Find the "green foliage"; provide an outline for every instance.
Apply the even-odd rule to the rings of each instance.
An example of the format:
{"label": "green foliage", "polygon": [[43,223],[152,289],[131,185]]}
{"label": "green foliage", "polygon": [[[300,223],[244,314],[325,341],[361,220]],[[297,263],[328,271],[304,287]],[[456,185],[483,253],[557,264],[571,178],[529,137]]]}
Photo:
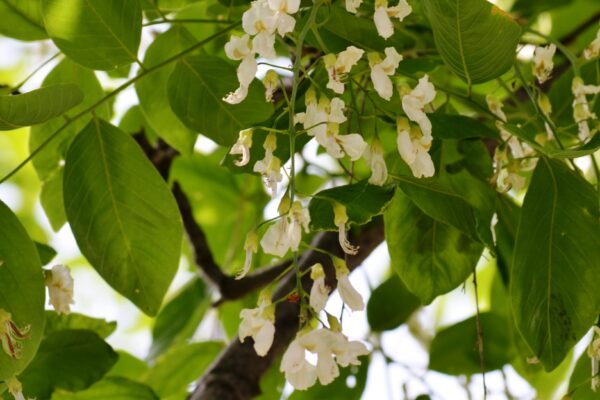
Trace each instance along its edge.
{"label": "green foliage", "polygon": [[[431,344],[429,368],[441,372],[452,375],[471,375],[481,372],[480,357],[478,349],[477,318],[473,317],[438,331]],[[492,313],[481,313],[480,320],[482,334],[483,350],[485,357],[485,371],[492,371],[510,363],[515,354],[510,338],[506,333],[507,320],[503,317]]]}
{"label": "green foliage", "polygon": [[100,379],[112,366],[116,362],[118,357],[117,353],[94,332],[88,330],[72,329],[51,332],[42,342],[35,358],[19,377],[24,386],[24,395],[41,398],[49,398],[53,390],[57,388],[73,391],[83,390]]}
{"label": "green foliage", "polygon": [[133,399],[140,400],[158,400],[159,398],[148,386],[122,377],[109,377],[98,382],[86,390],[76,393],[56,393],[52,396],[52,400],[93,400],[109,398],[115,400],[129,400]]}
{"label": "green foliage", "polygon": [[44,87],[24,94],[5,96],[0,96],[0,130],[12,130],[27,126],[39,124],[61,115],[81,102],[83,98],[83,92],[75,85],[67,84]]}
{"label": "green foliage", "polygon": [[168,83],[168,96],[171,107],[177,116],[190,128],[208,137],[217,143],[226,146],[233,144],[237,138],[240,130],[259,123],[269,118],[273,112],[273,107],[264,100],[264,93],[258,82],[254,82],[250,87],[248,96],[242,104],[230,105],[221,99],[237,88],[235,68],[220,58],[211,56],[190,56],[182,59],[177,63]]}
{"label": "green foliage", "polygon": [[592,278],[600,273],[600,246],[600,231],[597,195],[588,183],[560,162],[542,158],[538,162],[524,202],[516,236],[511,277],[511,297],[517,327],[533,352],[544,364],[547,370],[552,370],[561,362],[571,348],[597,319],[600,306],[600,295]]}
{"label": "green foliage", "polygon": [[34,244],[17,218],[5,204],[0,201],[0,309],[11,314],[12,320],[18,328],[24,331],[29,327],[28,336],[18,344],[22,346],[19,359],[11,358],[5,351],[0,351],[0,381],[22,372],[35,356],[44,331],[44,288],[40,260]]}
{"label": "green foliage", "polygon": [[410,316],[419,308],[421,304],[418,298],[409,291],[397,275],[393,275],[385,281],[373,291],[367,305],[367,319],[372,330],[377,331],[391,330],[396,328],[407,321]]}
{"label": "green foliage", "polygon": [[142,13],[139,1],[135,0],[41,0],[45,26],[48,34],[58,48],[73,60],[87,67],[100,70],[110,70],[136,61],[141,34]]}
{"label": "green foliage", "polygon": [[40,1],[35,0],[2,0],[0,3],[0,15],[2,15],[2,21],[0,21],[0,34],[17,39],[25,41],[32,41],[46,39],[47,35],[42,17]]}
{"label": "green foliage", "polygon": [[156,314],[178,266],[183,229],[177,206],[167,186],[131,137],[105,121],[94,119],[77,137],[70,147],[66,160],[64,183],[64,194],[66,215],[82,252],[105,280],[149,315]]}
{"label": "green foliage", "polygon": [[512,64],[521,33],[521,28],[508,14],[485,0],[424,0],[424,6],[433,30],[436,45],[446,65],[462,79],[470,85],[485,82],[498,77],[508,70]]}
{"label": "green foliage", "polygon": [[113,333],[117,327],[116,322],[109,322],[103,319],[90,317],[82,314],[75,313],[71,313],[67,315],[58,313],[51,311],[46,311],[46,323],[44,333],[44,338],[56,332],[66,330],[85,330],[92,331],[102,338],[105,339]]}

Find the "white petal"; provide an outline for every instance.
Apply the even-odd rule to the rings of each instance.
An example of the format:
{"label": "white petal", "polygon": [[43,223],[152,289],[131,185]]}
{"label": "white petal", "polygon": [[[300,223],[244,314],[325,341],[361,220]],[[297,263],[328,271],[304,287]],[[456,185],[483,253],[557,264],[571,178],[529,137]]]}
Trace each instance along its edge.
{"label": "white petal", "polygon": [[289,236],[287,233],[288,228],[288,224],[285,218],[281,218],[280,220],[269,226],[260,242],[262,248],[265,253],[275,255],[282,258],[288,251],[290,247]]}
{"label": "white petal", "polygon": [[265,322],[255,335],[253,336],[254,340],[254,348],[258,356],[264,357],[268,352],[272,345],[274,337],[275,329],[274,324],[269,321],[265,321]]}
{"label": "white petal", "polygon": [[362,3],[362,0],[345,0],[345,7],[348,12],[355,14]]}
{"label": "white petal", "polygon": [[322,277],[315,279],[315,280],[311,289],[310,296],[310,305],[317,313],[324,309],[327,302],[330,289],[325,283],[325,279],[326,278]]}
{"label": "white petal", "polygon": [[227,57],[233,60],[240,60],[244,58],[249,55],[251,51],[249,47],[250,42],[249,39],[249,35],[246,34],[241,37],[235,36],[231,36],[230,41],[225,44],[225,52]]}
{"label": "white petal", "polygon": [[412,11],[412,7],[408,4],[406,0],[400,0],[398,4],[399,5],[397,5],[393,7],[389,7],[387,11],[389,15],[402,21],[409,15],[410,15]]}
{"label": "white petal", "polygon": [[63,265],[55,265],[52,270],[47,272],[45,283],[48,288],[49,298],[49,302],[58,314],[70,314],[70,305],[74,304],[73,295],[74,282],[71,276],[69,268]]}
{"label": "white petal", "polygon": [[296,22],[295,18],[285,13],[278,13],[276,21],[277,31],[280,36],[284,36],[284,35],[293,31],[295,27]]}
{"label": "white petal", "polygon": [[251,54],[242,60],[240,64],[237,69],[237,76],[240,83],[240,86],[244,86],[248,87],[256,75],[257,71],[257,63],[253,55]]}
{"label": "white petal", "polygon": [[347,135],[338,135],[337,140],[340,144],[345,153],[349,156],[352,161],[356,161],[361,158],[367,147],[367,144],[364,140],[360,134],[349,134]]}
{"label": "white petal", "polygon": [[319,380],[322,385],[327,385],[332,382],[335,378],[339,376],[339,369],[332,355],[329,350],[326,352],[322,352],[318,354],[317,369],[317,375]]}
{"label": "white petal", "polygon": [[370,177],[368,182],[371,184],[381,186],[387,181],[388,173],[386,164],[382,154],[379,152],[375,152],[371,151],[370,153],[369,162],[372,173]]}
{"label": "white petal", "polygon": [[356,311],[362,311],[364,308],[364,302],[360,294],[352,285],[347,274],[342,275],[338,276],[338,289],[341,297],[343,301],[351,310]]}
{"label": "white petal", "polygon": [[374,14],[374,21],[379,35],[385,39],[386,39],[392,36],[394,32],[393,24],[387,12],[386,7],[377,7]]}
{"label": "white petal", "polygon": [[247,96],[248,92],[248,87],[246,86],[241,86],[233,92],[224,97],[223,100],[224,101],[230,104],[238,104],[242,102]]}
{"label": "white petal", "polygon": [[262,57],[267,58],[275,58],[276,56],[274,47],[275,41],[275,35],[267,32],[259,32],[253,39],[252,46],[254,51]]}
{"label": "white petal", "polygon": [[416,150],[414,147],[408,131],[399,131],[397,138],[397,144],[398,150],[402,158],[406,163],[410,165],[415,161],[416,157]]}
{"label": "white petal", "polygon": [[393,94],[393,85],[391,80],[381,67],[381,64],[374,65],[371,70],[371,80],[373,84],[375,89],[379,96],[388,101],[390,100]]}
{"label": "white petal", "polygon": [[336,97],[331,100],[330,105],[330,112],[328,117],[328,121],[334,123],[340,124],[346,121],[347,119],[343,111],[345,107],[344,101]]}

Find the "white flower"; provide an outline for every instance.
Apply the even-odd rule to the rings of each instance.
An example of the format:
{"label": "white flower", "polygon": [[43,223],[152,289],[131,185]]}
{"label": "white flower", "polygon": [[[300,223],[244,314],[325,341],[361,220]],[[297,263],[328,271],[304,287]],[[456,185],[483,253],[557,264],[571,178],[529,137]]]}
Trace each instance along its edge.
{"label": "white flower", "polygon": [[280,367],[280,371],[285,373],[286,380],[297,390],[305,390],[312,386],[316,383],[317,375],[316,367],[308,362],[305,357],[305,349],[302,345],[298,336],[289,346],[285,353],[284,353]]}
{"label": "white flower", "polygon": [[70,314],[70,305],[74,304],[73,295],[73,288],[74,284],[69,268],[63,265],[55,265],[51,271],[45,271],[45,284],[48,288],[49,294],[49,303],[53,306],[57,313]]}
{"label": "white flower", "polygon": [[311,289],[309,302],[311,307],[318,313],[325,308],[328,299],[329,293],[331,289],[325,284],[325,274],[322,265],[320,263],[314,264],[311,269],[311,279],[313,280],[313,284]]}
{"label": "white flower", "polygon": [[367,147],[366,143],[360,134],[355,134],[339,135],[338,130],[338,126],[336,125],[327,130],[326,135],[321,137],[317,136],[316,139],[326,150],[328,154],[335,158],[342,158],[344,154],[348,155],[351,161],[357,161],[363,154]]}
{"label": "white flower", "polygon": [[265,150],[265,157],[261,160],[257,161],[254,166],[253,171],[262,174],[267,184],[271,191],[272,197],[276,197],[278,183],[282,181],[283,177],[281,173],[281,160],[277,157],[273,155],[273,152],[276,148],[276,134],[270,133],[265,140],[263,147]]}
{"label": "white flower", "polygon": [[247,275],[250,269],[252,264],[253,254],[257,252],[258,248],[258,237],[255,231],[250,231],[247,235],[244,246],[245,254],[245,262],[243,267],[241,271],[236,275],[235,279],[237,280],[241,279]]}
{"label": "white flower", "polygon": [[307,234],[309,231],[310,215],[308,209],[302,206],[300,202],[295,201],[292,205],[289,211],[289,222],[287,235],[288,235],[291,251],[297,251],[300,243],[303,229]]}
{"label": "white flower", "polygon": [[591,135],[590,129],[588,123],[588,119],[598,119],[595,113],[591,112],[586,96],[600,93],[600,86],[589,85],[585,85],[583,81],[580,77],[574,77],[572,84],[572,92],[574,96],[573,107],[573,116],[575,121],[578,125],[579,131],[579,138],[583,141],[587,140]]}
{"label": "white flower", "polygon": [[300,0],[268,0],[269,7],[276,13],[275,15],[276,21],[275,23],[278,34],[282,36],[293,31],[296,23],[295,19],[289,14],[293,14],[298,11],[300,4]]}
{"label": "white flower", "polygon": [[[360,365],[359,356],[369,354],[366,348],[361,342],[350,341],[341,333],[326,329],[316,329],[304,334],[298,335],[290,345],[283,356],[280,370],[285,373],[287,380],[298,390],[305,390],[316,382],[316,377],[324,385],[331,383],[339,374],[338,364],[342,366],[353,365]],[[305,356],[305,350],[318,355],[316,367],[306,361]],[[299,372],[305,373],[303,377]]]}
{"label": "white flower", "polygon": [[428,152],[431,146],[431,138],[424,136],[419,128],[411,126],[405,118],[399,118],[397,122],[397,144],[398,150],[402,158],[410,168],[414,176],[418,178],[434,176],[435,168],[432,160]]}
{"label": "white flower", "polygon": [[265,253],[275,255],[282,258],[288,251],[290,247],[290,238],[288,232],[288,223],[286,218],[282,218],[273,224],[270,225],[260,242],[262,248]]}
{"label": "white flower", "polygon": [[555,53],[556,49],[556,44],[551,44],[545,47],[536,47],[533,58],[533,73],[541,84],[545,82],[549,79],[552,72],[554,66],[553,61],[553,57]]}
{"label": "white flower", "polygon": [[383,61],[381,61],[380,55],[376,53],[371,53],[368,55],[369,59],[369,64],[371,68],[371,80],[373,83],[375,89],[379,96],[388,101],[390,100],[393,94],[393,84],[390,78],[395,72],[403,58],[393,47],[388,47],[384,50],[386,55]]}
{"label": "white flower", "polygon": [[246,98],[249,87],[257,72],[257,63],[253,55],[251,54],[242,59],[242,61],[237,69],[237,76],[240,86],[240,87],[223,98],[224,101],[230,104],[238,104]]}
{"label": "white flower", "polygon": [[416,87],[408,94],[402,97],[402,106],[408,118],[418,124],[425,137],[431,137],[432,129],[431,123],[426,114],[423,110],[425,106],[433,101],[436,95],[435,87],[428,81],[428,75],[426,75],[420,79]]}
{"label": "white flower", "polygon": [[391,18],[397,18],[401,21],[412,12],[412,7],[404,0],[399,1],[398,5],[389,8],[387,0],[376,0],[375,5],[374,21],[379,35],[385,39],[387,39],[393,35],[394,29]]}
{"label": "white flower", "polygon": [[360,311],[364,310],[364,302],[361,295],[352,285],[349,279],[349,270],[343,259],[335,257],[337,258],[333,258],[333,262],[336,272],[336,276],[338,283],[338,290],[343,301],[352,311]]}
{"label": "white flower", "polygon": [[234,164],[239,167],[247,165],[250,160],[250,149],[252,145],[252,137],[253,129],[245,129],[239,132],[239,136],[237,141],[232,147],[229,154],[234,155],[242,155],[241,160],[234,161]]}
{"label": "white flower", "polygon": [[30,329],[30,325],[28,325],[20,329],[12,319],[12,315],[8,312],[0,308],[0,342],[3,350],[10,358],[19,359],[21,355],[22,347],[22,341],[25,340]]}
{"label": "white flower", "polygon": [[346,207],[341,204],[335,201],[333,206],[334,214],[334,223],[337,227],[339,232],[338,238],[341,247],[346,254],[355,255],[358,253],[358,247],[351,245],[347,238],[346,229],[346,224],[348,221],[348,216],[346,211]]}
{"label": "white flower", "polygon": [[233,35],[230,39],[225,45],[225,52],[228,58],[234,60],[239,61],[252,54],[249,35],[246,34],[240,37]]}
{"label": "white flower", "polygon": [[264,292],[260,294],[258,307],[253,309],[243,309],[240,313],[241,322],[239,328],[239,338],[242,343],[247,336],[253,337],[254,342],[254,348],[257,354],[262,357],[266,355],[271,347],[273,342],[275,330],[274,321],[274,307],[267,292]]}
{"label": "white flower", "polygon": [[595,58],[599,56],[600,54],[600,29],[599,29],[596,34],[596,38],[584,49],[583,54],[583,55],[586,60],[590,60]]}
{"label": "white flower", "polygon": [[503,122],[507,122],[507,118],[503,110],[503,103],[500,101],[494,96],[490,94],[486,95],[486,100],[489,110]]}
{"label": "white flower", "polygon": [[497,147],[495,151],[494,158],[497,172],[496,185],[499,192],[506,193],[512,189],[516,192],[518,192],[525,187],[526,178],[518,174],[519,168],[519,162],[514,160],[509,160],[506,148]]}
{"label": "white flower", "polygon": [[324,57],[325,65],[328,73],[329,79],[327,86],[330,89],[339,94],[344,93],[345,87],[341,80],[344,76],[350,72],[352,67],[358,62],[364,53],[363,50],[353,46],[349,46],[346,50],[340,52],[337,56],[333,54],[329,54]]}
{"label": "white flower", "polygon": [[362,4],[363,0],[345,0],[345,7],[348,12],[355,14],[360,6]]}
{"label": "white flower", "polygon": [[279,76],[275,70],[269,69],[265,75],[262,82],[265,87],[265,98],[267,102],[272,102],[274,93],[277,89],[279,85]]}
{"label": "white flower", "polygon": [[387,181],[388,173],[383,153],[383,149],[379,140],[375,139],[372,144],[371,148],[365,151],[365,158],[369,164],[372,172],[368,182],[371,184],[381,186]]}

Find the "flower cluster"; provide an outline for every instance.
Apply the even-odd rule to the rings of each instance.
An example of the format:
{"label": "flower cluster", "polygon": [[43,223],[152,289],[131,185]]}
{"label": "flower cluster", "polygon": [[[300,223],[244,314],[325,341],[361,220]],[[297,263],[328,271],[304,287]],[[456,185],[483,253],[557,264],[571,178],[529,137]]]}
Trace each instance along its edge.
{"label": "flower cluster", "polygon": [[2,346],[2,350],[10,357],[14,359],[20,359],[22,348],[22,341],[25,340],[30,329],[29,325],[19,328],[13,320],[11,314],[4,309],[0,309],[0,341]]}
{"label": "flower cluster", "polygon": [[585,141],[591,137],[591,133],[588,121],[597,119],[596,114],[591,111],[586,96],[600,93],[600,86],[589,85],[585,85],[583,81],[580,77],[575,77],[572,82],[572,92],[574,97],[573,106],[573,117],[578,126],[579,138],[583,141]]}
{"label": "flower cluster", "polygon": [[[406,0],[399,0],[398,4],[390,7],[387,0],[376,0],[375,3],[373,18],[378,34],[385,39],[387,39],[393,35],[395,29],[391,18],[396,18],[401,22],[409,15],[412,13],[412,8]],[[362,0],[345,0],[345,6],[347,11],[351,13],[357,13],[358,9],[362,3]]]}
{"label": "flower cluster", "polygon": [[300,4],[300,0],[256,0],[251,3],[251,7],[242,15],[242,26],[246,34],[242,36],[232,36],[231,40],[225,45],[225,52],[230,59],[241,62],[237,70],[237,75],[240,87],[223,99],[230,104],[238,104],[246,98],[250,84],[256,75],[257,69],[256,55],[266,58],[275,58],[275,45],[276,33],[282,37],[294,30],[296,20],[291,15],[298,11]]}

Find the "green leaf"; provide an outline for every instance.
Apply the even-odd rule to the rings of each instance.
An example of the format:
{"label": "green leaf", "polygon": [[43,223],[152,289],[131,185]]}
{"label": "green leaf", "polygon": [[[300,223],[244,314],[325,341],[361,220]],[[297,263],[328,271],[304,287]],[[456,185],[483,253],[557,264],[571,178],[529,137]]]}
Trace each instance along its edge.
{"label": "green leaf", "polygon": [[[90,121],[91,116],[84,116],[73,122],[51,141],[45,147],[32,161],[34,167],[39,177],[42,181],[41,203],[52,227],[57,232],[66,222],[62,190],[64,157],[72,140]],[[96,102],[104,96],[104,92],[93,71],[77,64],[65,57],[43,80],[43,87],[59,84],[76,84],[84,94],[83,101],[65,114],[69,117],[73,117]],[[66,123],[63,117],[57,117],[43,124],[32,127],[29,140],[30,151],[34,151],[50,136]],[[96,108],[95,113],[97,117],[109,118],[111,112],[107,103]]]}
{"label": "green leaf", "polygon": [[[174,65],[167,65],[147,75],[134,84],[142,111],[151,127],[169,144],[184,154],[190,153],[198,135],[185,126],[173,112],[169,104],[167,89],[168,79],[174,69]],[[194,39],[188,31],[183,26],[175,26],[168,31],[158,36],[147,49],[144,58],[144,63],[147,69],[184,50],[195,43]]]}
{"label": "green leaf", "polygon": [[485,0],[424,0],[423,3],[433,31],[436,46],[447,66],[455,73],[470,85],[485,82],[498,77],[510,68],[516,55],[516,50],[521,34],[521,28],[509,15],[494,5]]}
{"label": "green leaf", "polygon": [[19,378],[23,385],[24,393],[27,397],[50,398],[52,391],[57,388],[73,391],[83,390],[102,378],[117,360],[118,356],[111,347],[94,332],[86,330],[61,330],[50,334],[42,342],[36,357]]}
{"label": "green leaf", "polygon": [[600,149],[600,135],[595,135],[591,140],[583,145],[579,146],[575,148],[560,150],[549,151],[547,152],[550,157],[557,158],[569,158],[571,159],[593,154]]}
{"label": "green leaf", "polygon": [[384,214],[385,232],[393,268],[400,277],[408,289],[418,297],[423,304],[429,304],[439,295],[449,292],[467,279],[474,269],[481,255],[483,248],[481,244],[470,239],[456,228],[434,219],[424,213],[405,195],[398,191],[388,209]]}
{"label": "green leaf", "polygon": [[143,378],[142,380],[153,388],[160,398],[164,398],[173,395],[181,395],[183,398],[187,392],[187,386],[199,378],[217,356],[223,348],[223,343],[219,342],[201,342],[188,344],[172,348],[159,358],[156,363]]}
{"label": "green leaf", "polygon": [[490,128],[475,119],[459,115],[453,115],[438,112],[428,115],[432,125],[432,134],[435,138],[442,139],[450,139],[485,138],[500,139],[498,131]]}
{"label": "green leaf", "polygon": [[[352,366],[345,368],[340,368],[340,376],[335,379],[332,383],[324,386],[318,383],[307,391],[294,391],[288,400],[304,400],[329,399],[360,400],[366,385],[367,374],[369,367],[369,361],[368,357],[359,357],[360,366]],[[349,385],[349,378],[353,378],[355,384]]]}
{"label": "green leaf", "polygon": [[316,230],[337,230],[334,220],[333,204],[336,202],[341,204],[346,207],[349,222],[358,225],[363,225],[370,221],[373,217],[381,214],[392,199],[394,194],[394,186],[390,185],[382,187],[369,184],[366,180],[354,184],[346,185],[321,191],[312,198],[309,204],[309,210],[311,218],[311,229]]}
{"label": "green leaf", "polygon": [[44,337],[59,331],[78,329],[76,330],[87,330],[95,332],[99,336],[104,339],[111,335],[115,330],[117,326],[115,321],[109,322],[103,319],[90,317],[88,316],[76,313],[64,314],[59,314],[53,311],[46,311],[46,324],[44,333]]}
{"label": "green leaf", "polygon": [[497,204],[497,215],[498,221],[495,226],[497,263],[500,273],[502,274],[503,282],[508,283],[509,279],[509,275],[513,258],[516,234],[521,211],[520,207],[507,197],[498,195]]}
{"label": "green leaf", "polygon": [[22,346],[22,351],[19,359],[10,358],[0,347],[0,381],[20,373],[29,363],[35,355],[43,335],[44,323],[44,305],[45,295],[44,278],[42,273],[40,260],[34,244],[17,218],[4,203],[0,200],[0,309],[10,313],[15,324],[20,328],[31,327],[26,339],[20,342]]}
{"label": "green leaf", "polygon": [[273,114],[273,106],[264,99],[264,87],[256,80],[251,84],[247,98],[241,104],[231,105],[223,101],[223,97],[235,90],[238,85],[235,67],[218,57],[201,55],[185,57],[178,62],[168,82],[168,96],[172,109],[185,125],[215,141],[220,145],[229,146],[237,140],[239,131],[266,120]]}
{"label": "green leaf", "polygon": [[367,316],[368,322],[372,330],[377,331],[391,330],[396,328],[406,322],[411,315],[419,308],[421,304],[418,298],[409,291],[401,280],[397,275],[392,275],[372,292],[367,305]]}
{"label": "green leaf", "polygon": [[148,371],[149,367],[144,361],[122,350],[117,350],[119,358],[112,368],[106,375],[108,377],[122,377],[134,380],[139,381],[144,374]]}
{"label": "green leaf", "polygon": [[100,400],[104,399],[119,400],[159,400],[159,397],[153,392],[151,388],[146,385],[121,377],[108,377],[95,384],[86,390],[76,393],[54,393],[51,400]]}
{"label": "green leaf", "polygon": [[73,84],[61,84],[40,88],[24,94],[16,95],[0,96],[0,130],[12,130],[45,122],[55,117],[63,114],[83,101],[83,94],[79,88]]}
{"label": "green leaf", "polygon": [[64,194],[66,214],[80,249],[92,265],[111,286],[129,299],[148,315],[155,315],[178,267],[183,233],[181,218],[177,205],[169,189],[157,171],[131,137],[105,121],[94,119],[73,142],[67,155],[64,177]]}
{"label": "green leaf", "polygon": [[168,303],[163,308],[157,316],[152,333],[153,341],[148,358],[153,359],[175,343],[180,343],[191,338],[201,321],[209,305],[209,301],[203,281],[199,278],[196,278],[191,281]]}
{"label": "green leaf", "polygon": [[[385,41],[379,36],[372,18],[358,16],[347,12],[344,8],[338,5],[334,5],[331,7],[322,7],[319,11],[317,19],[319,23],[318,31],[323,43],[325,43],[329,52],[339,52],[345,50],[348,46],[353,45],[366,50],[383,52],[386,47],[394,47],[399,51],[410,46],[414,45],[414,39],[404,33],[401,29],[396,29],[393,35]],[[320,49],[320,43],[315,37],[313,32],[309,32],[307,36],[307,42]]]}
{"label": "green leaf", "polygon": [[45,39],[48,37],[44,26],[41,11],[40,2],[36,0],[0,0],[0,14],[2,17],[0,20],[0,34],[9,37],[24,41],[32,41]]}
{"label": "green leaf", "polygon": [[425,179],[415,178],[411,175],[400,175],[394,177],[402,191],[427,215],[439,221],[457,228],[470,238],[482,242],[492,249],[493,243],[490,227],[490,222],[495,209],[495,195],[488,183],[481,180],[488,177],[492,170],[489,155],[481,142],[468,140],[462,141],[445,140],[439,152],[435,152],[443,162],[436,169],[436,177]]}
{"label": "green leaf", "polygon": [[58,48],[70,58],[84,66],[99,70],[110,70],[136,61],[141,36],[142,24],[142,11],[138,0],[41,0],[43,16],[48,34]]}
{"label": "green leaf", "polygon": [[[475,316],[439,331],[435,336],[431,344],[429,369],[452,375],[469,375],[476,374],[481,372],[477,332],[477,324],[476,317]],[[492,371],[500,368],[511,361],[515,354],[510,337],[506,333],[508,321],[503,317],[493,313],[480,313],[481,328],[483,335],[483,351],[485,363],[485,371]]]}
{"label": "green leaf", "polygon": [[531,349],[547,370],[553,370],[563,359],[569,350],[596,321],[600,310],[600,292],[593,277],[600,276],[600,228],[597,196],[592,186],[561,162],[540,157],[525,197],[515,243],[510,289],[513,309],[517,328]]}
{"label": "green leaf", "polygon": [[45,265],[51,262],[57,254],[57,252],[51,247],[45,244],[37,242],[34,242],[42,265]]}

